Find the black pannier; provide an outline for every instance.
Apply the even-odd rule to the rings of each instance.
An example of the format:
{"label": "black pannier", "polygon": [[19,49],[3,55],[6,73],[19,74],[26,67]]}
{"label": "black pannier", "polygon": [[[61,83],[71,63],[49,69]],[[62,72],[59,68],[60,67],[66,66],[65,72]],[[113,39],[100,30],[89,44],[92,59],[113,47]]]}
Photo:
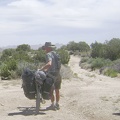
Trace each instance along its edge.
{"label": "black pannier", "polygon": [[30,68],[25,68],[22,74],[22,86],[25,96],[29,99],[35,99],[36,93],[35,77],[35,71],[33,70],[28,69]]}
{"label": "black pannier", "polygon": [[[37,74],[39,75],[42,75],[38,73],[40,72],[38,72],[34,71],[29,69],[30,68],[26,68],[26,70],[25,68],[22,74],[22,86],[25,96],[29,99],[35,99],[36,97],[37,92],[36,88],[36,79],[35,79]],[[43,84],[40,84],[41,88],[41,92],[42,96],[43,99],[48,100],[50,99],[50,91],[52,86],[54,82],[54,79],[47,76],[43,81]],[[40,76],[40,80],[41,82],[41,78],[43,77]],[[38,81],[39,81],[39,77],[37,80]],[[39,85],[39,82],[38,83]]]}
{"label": "black pannier", "polygon": [[47,77],[46,78],[43,84],[42,89],[42,95],[43,99],[48,100],[50,99],[50,91],[52,86],[54,82],[55,81],[51,78]]}

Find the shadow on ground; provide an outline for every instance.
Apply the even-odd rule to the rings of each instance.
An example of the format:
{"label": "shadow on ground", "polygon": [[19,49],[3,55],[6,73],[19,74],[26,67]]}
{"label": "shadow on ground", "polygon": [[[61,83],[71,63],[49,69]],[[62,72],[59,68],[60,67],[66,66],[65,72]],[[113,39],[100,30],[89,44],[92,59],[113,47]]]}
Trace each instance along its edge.
{"label": "shadow on ground", "polygon": [[113,113],[113,115],[120,116],[120,113]]}
{"label": "shadow on ground", "polygon": [[39,111],[39,113],[36,113],[36,108],[34,107],[18,107],[18,108],[20,112],[18,112],[8,113],[8,116],[23,115],[25,116],[34,115],[46,115],[46,113]]}

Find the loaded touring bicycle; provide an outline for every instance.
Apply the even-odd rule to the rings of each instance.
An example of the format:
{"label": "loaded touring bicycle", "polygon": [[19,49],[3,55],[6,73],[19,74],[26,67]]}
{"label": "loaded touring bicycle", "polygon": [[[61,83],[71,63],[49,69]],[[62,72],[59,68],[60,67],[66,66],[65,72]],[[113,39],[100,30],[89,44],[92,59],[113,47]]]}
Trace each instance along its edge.
{"label": "loaded touring bicycle", "polygon": [[54,79],[52,77],[48,76],[44,73],[42,72],[44,71],[38,71],[30,70],[29,68],[25,68],[22,74],[22,86],[24,93],[24,94],[27,98],[31,100],[31,99],[35,99],[36,101],[36,113],[39,113],[40,105],[40,104],[44,102],[44,100],[49,100],[50,98],[50,91],[52,86],[54,82]]}

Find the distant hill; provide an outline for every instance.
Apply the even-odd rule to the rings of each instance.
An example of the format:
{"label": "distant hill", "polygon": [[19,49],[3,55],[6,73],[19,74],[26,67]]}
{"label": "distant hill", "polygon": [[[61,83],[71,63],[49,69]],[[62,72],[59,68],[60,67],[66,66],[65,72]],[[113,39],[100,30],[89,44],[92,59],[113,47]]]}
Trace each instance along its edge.
{"label": "distant hill", "polygon": [[31,45],[31,49],[37,50],[39,48],[43,46],[40,44],[38,45]]}
{"label": "distant hill", "polygon": [[[6,49],[13,48],[17,48],[18,45],[14,45],[10,46],[2,47],[0,49],[0,52]],[[39,44],[37,45],[30,45],[31,47],[31,49],[37,50],[39,48],[43,46],[44,45]],[[57,43],[54,45],[58,48],[62,47],[64,45],[62,44]]]}
{"label": "distant hill", "polygon": [[58,48],[62,47],[64,45],[62,44],[57,43],[54,45]]}
{"label": "distant hill", "polygon": [[[31,45],[31,48],[35,50],[36,50],[41,47],[44,46],[40,44],[38,45]],[[54,45],[58,48],[62,47],[64,45],[62,44],[57,43]]]}

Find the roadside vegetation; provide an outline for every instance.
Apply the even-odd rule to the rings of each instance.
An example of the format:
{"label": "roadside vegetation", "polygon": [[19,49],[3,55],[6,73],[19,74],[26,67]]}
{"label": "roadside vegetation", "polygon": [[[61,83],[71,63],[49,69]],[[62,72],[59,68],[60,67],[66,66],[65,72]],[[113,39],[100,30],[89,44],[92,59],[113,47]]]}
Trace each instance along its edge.
{"label": "roadside vegetation", "polygon": [[63,48],[69,50],[70,54],[77,55],[81,56],[81,59],[79,64],[81,68],[86,69],[92,71],[98,70],[100,74],[107,75],[105,76],[115,77],[119,76],[120,70],[120,39],[118,38],[114,38],[108,41],[103,42],[105,43],[98,43],[97,41],[95,42],[90,45],[86,44],[88,43],[82,42],[77,43],[73,41],[69,42],[70,43],[65,46],[63,46]]}
{"label": "roadside vegetation", "polygon": [[[27,44],[23,44],[16,47],[18,48],[15,49],[6,49],[1,52],[0,57],[0,73],[1,79],[13,79],[20,78],[24,69],[27,68],[29,68],[33,70],[37,70],[39,68],[44,64],[45,60],[45,52],[40,48],[37,50],[30,49],[32,48]],[[61,57],[61,61],[63,65],[63,66],[67,64],[68,64],[70,57],[69,53],[67,53],[69,52],[63,49],[60,49],[55,51],[59,53]],[[65,79],[65,76],[64,77]]]}
{"label": "roadside vegetation", "polygon": [[109,41],[105,41],[105,43],[100,43],[96,42],[91,44],[91,53],[90,57],[85,58],[83,57],[80,63],[83,68],[86,64],[91,68],[89,69],[93,70],[99,69],[100,74],[102,74],[112,77],[117,77],[119,75],[120,71],[120,39],[118,38],[114,38]]}
{"label": "roadside vegetation", "polygon": [[[61,70],[63,78],[69,78],[70,75],[70,78],[72,73],[71,73],[70,69],[67,65],[70,59],[70,55],[77,55],[81,57],[80,63],[79,64],[81,68],[93,71],[96,70],[98,70],[100,74],[106,75],[112,77],[116,77],[119,75],[120,71],[120,39],[118,38],[114,38],[109,41],[105,41],[104,43],[98,43],[96,40],[96,42],[89,45],[85,42],[83,41],[77,43],[73,41],[70,42],[66,45],[64,45],[60,48],[55,50],[61,55],[62,68]],[[45,52],[40,48],[37,50],[35,50],[31,49],[30,45],[26,44],[18,45],[16,49],[11,49],[13,48],[3,50],[0,54],[0,73],[1,79],[13,79],[20,78],[22,73],[25,67],[26,68],[27,67],[34,70],[37,70],[38,66],[39,68],[44,64],[45,60]]]}

